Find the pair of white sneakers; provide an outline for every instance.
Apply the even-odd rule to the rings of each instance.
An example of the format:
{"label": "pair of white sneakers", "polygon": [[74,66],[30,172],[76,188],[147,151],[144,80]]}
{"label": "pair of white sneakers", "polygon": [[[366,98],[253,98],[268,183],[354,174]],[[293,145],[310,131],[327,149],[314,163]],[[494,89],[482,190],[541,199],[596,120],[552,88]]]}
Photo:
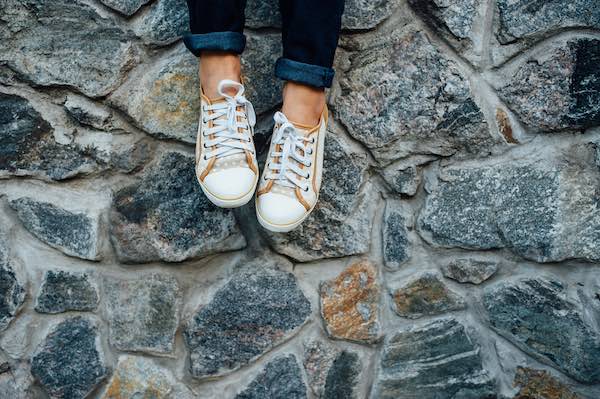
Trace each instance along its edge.
{"label": "pair of white sneakers", "polygon": [[262,227],[275,232],[287,232],[297,227],[305,220],[316,205],[322,178],[323,150],[327,124],[327,108],[324,109],[317,127],[290,122],[281,111],[274,114],[275,126],[264,170],[260,179],[253,138],[256,117],[252,105],[244,96],[244,85],[231,80],[222,80],[218,86],[219,99],[210,99],[201,93],[201,114],[196,145],[196,174],[202,190],[212,203],[220,207],[229,208],[239,207],[249,202],[256,192],[256,215]]}

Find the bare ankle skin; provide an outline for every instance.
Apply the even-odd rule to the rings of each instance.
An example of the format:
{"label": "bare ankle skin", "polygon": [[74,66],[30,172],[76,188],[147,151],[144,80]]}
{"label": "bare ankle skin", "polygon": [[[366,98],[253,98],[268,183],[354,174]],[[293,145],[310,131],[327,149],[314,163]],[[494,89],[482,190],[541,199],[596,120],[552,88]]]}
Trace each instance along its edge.
{"label": "bare ankle skin", "polygon": [[[201,84],[205,95],[211,99],[217,98],[220,96],[218,92],[218,85],[220,81],[227,79],[239,82],[241,73],[241,65],[240,56],[236,54],[216,51],[203,51],[200,57],[200,70],[199,72]],[[235,89],[228,89],[234,92],[226,94],[235,95]]]}
{"label": "bare ankle skin", "polygon": [[325,89],[318,88],[293,82],[286,82],[283,91],[283,104],[282,111],[290,121],[306,125],[313,126],[318,124],[325,105]]}

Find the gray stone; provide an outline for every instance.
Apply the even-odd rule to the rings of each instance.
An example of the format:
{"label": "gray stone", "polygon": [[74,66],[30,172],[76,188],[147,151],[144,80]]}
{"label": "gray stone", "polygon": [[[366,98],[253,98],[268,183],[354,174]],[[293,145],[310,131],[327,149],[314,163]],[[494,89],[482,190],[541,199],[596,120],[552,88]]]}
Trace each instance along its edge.
{"label": "gray stone", "polygon": [[10,263],[9,251],[4,234],[0,234],[0,331],[5,330],[20,310],[25,301],[26,293],[25,285],[16,274]]}
{"label": "gray stone", "polygon": [[[111,20],[101,16],[90,6],[78,0],[2,0],[0,8],[0,52],[0,62],[5,63],[26,79],[38,85],[47,86],[71,86],[88,96],[97,97],[106,95],[118,86],[127,70],[135,63],[137,58],[135,46],[127,41],[128,35]],[[67,24],[65,16],[70,16]]]}
{"label": "gray stone", "polygon": [[498,263],[493,261],[479,260],[471,258],[459,258],[449,262],[442,267],[442,271],[445,277],[455,280],[461,283],[481,284],[483,282],[487,280],[497,272],[499,266]]}
{"label": "gray stone", "polygon": [[566,287],[557,280],[539,277],[540,278],[522,278],[510,281],[504,281],[486,288],[483,299],[484,305],[487,311],[491,326],[503,336],[525,351],[541,360],[553,364],[565,373],[577,380],[586,383],[596,383],[600,381],[600,370],[597,366],[600,362],[600,335],[582,314],[581,304],[567,298]]}
{"label": "gray stone", "polygon": [[229,373],[253,361],[294,334],[307,320],[311,313],[311,305],[300,289],[293,274],[279,270],[258,260],[248,265],[239,268],[227,283],[217,291],[210,302],[198,310],[188,322],[184,332],[184,337],[190,353],[190,371],[195,378],[213,377]]}
{"label": "gray stone", "polygon": [[109,325],[109,336],[111,344],[120,350],[156,353],[171,353],[174,348],[175,333],[179,323],[179,315],[182,301],[181,292],[176,279],[167,275],[151,274],[132,280],[120,280],[107,278],[104,283],[104,294]]}
{"label": "gray stone", "polygon": [[275,250],[300,261],[307,261],[325,258],[346,256],[365,253],[369,250],[373,213],[371,187],[366,181],[365,173],[368,166],[368,161],[365,155],[351,149],[342,138],[329,133],[325,140],[325,147],[323,179],[319,200],[311,215],[296,229],[288,233],[277,233],[265,232],[270,243]]}
{"label": "gray stone", "polygon": [[152,0],[100,0],[103,4],[127,16],[131,16],[132,15],[139,10],[140,7]]}
{"label": "gray stone", "polygon": [[483,367],[479,353],[479,347],[466,332],[464,326],[451,317],[429,323],[423,326],[417,326],[398,332],[385,342],[380,359],[379,369],[376,376],[373,397],[382,399],[403,398],[438,399],[465,398],[491,399],[496,398],[494,381]]}
{"label": "gray stone", "polygon": [[47,271],[44,275],[39,294],[36,299],[35,310],[41,313],[59,313],[69,311],[91,311],[96,309],[98,304],[98,294],[97,289],[94,284],[90,281],[89,275],[85,273],[75,273],[59,270],[57,271]]}
{"label": "gray stone", "polygon": [[298,399],[307,398],[306,387],[302,377],[300,368],[294,355],[287,355],[276,358],[267,364],[264,369],[250,384],[247,388],[235,397],[237,399]]}
{"label": "gray stone", "polygon": [[600,249],[597,244],[600,237],[600,216],[597,211],[597,194],[595,189],[600,183],[598,169],[593,163],[592,150],[579,145],[574,145],[559,156],[548,156],[539,161],[532,159],[523,164],[482,166],[471,169],[448,169],[442,171],[438,184],[433,188],[419,217],[418,224],[421,236],[431,243],[439,246],[479,249],[508,248],[526,258],[541,262],[553,262],[574,258],[596,261],[600,259]]}
{"label": "gray stone", "polygon": [[31,373],[51,398],[85,398],[107,375],[107,369],[105,365],[103,353],[100,345],[97,328],[90,320],[80,317],[74,317],[66,320],[57,325],[47,336],[31,359]]}
{"label": "gray stone", "polygon": [[395,312],[400,316],[415,319],[425,316],[437,315],[453,311],[465,309],[466,305],[461,296],[448,288],[443,282],[437,273],[426,272],[417,276],[400,287],[393,290],[392,294]]}
{"label": "gray stone", "polygon": [[420,173],[416,166],[411,166],[399,167],[389,166],[383,170],[382,175],[384,179],[390,186],[393,191],[398,194],[403,194],[409,196],[415,195],[421,181]]}
{"label": "gray stone", "polygon": [[142,38],[145,43],[159,45],[164,45],[172,43],[179,39],[189,28],[189,18],[187,4],[185,0],[156,0],[148,9],[137,21],[134,27],[135,33]]}
{"label": "gray stone", "polygon": [[403,215],[388,203],[384,217],[383,236],[383,256],[386,267],[393,269],[397,269],[410,258],[410,243],[408,237],[408,232],[406,226],[406,221]]}
{"label": "gray stone", "polygon": [[594,39],[582,38],[570,40],[561,46],[537,55],[531,56],[515,71],[506,72],[507,83],[499,87],[499,95],[527,127],[534,131],[551,132],[565,130],[579,130],[600,125],[600,70],[596,67],[600,61],[600,40]]}
{"label": "gray stone", "polygon": [[74,213],[50,203],[36,201],[28,196],[9,201],[10,205],[16,212],[26,229],[42,241],[50,246],[59,250],[65,254],[89,260],[100,260],[98,244],[98,221],[83,213]]}
{"label": "gray stone", "polygon": [[496,33],[499,41],[504,45],[521,39],[537,38],[555,33],[568,28],[600,28],[600,10],[595,2],[590,0],[574,0],[566,3],[558,0],[545,1],[541,0],[532,1],[524,0],[497,0],[498,9]]}
{"label": "gray stone", "polygon": [[484,115],[472,97],[468,80],[462,76],[456,63],[445,56],[432,44],[426,34],[411,28],[406,34],[399,31],[390,32],[385,41],[361,48],[350,56],[351,68],[340,80],[341,92],[334,100],[334,106],[340,119],[352,136],[366,145],[380,164],[386,165],[395,160],[414,154],[452,155],[460,151],[462,156],[466,154],[486,154],[499,139],[491,137]]}
{"label": "gray stone", "polygon": [[356,353],[345,350],[340,350],[327,344],[322,341],[315,340],[304,343],[304,358],[303,363],[307,376],[307,382],[315,397],[319,399],[358,398],[357,386],[362,367],[359,357]]}
{"label": "gray stone", "polygon": [[64,105],[65,109],[70,116],[82,125],[90,126],[99,130],[113,130],[114,128],[112,118],[113,116],[111,111],[82,96],[69,94]]}
{"label": "gray stone", "polygon": [[[397,3],[397,0],[347,0],[345,3],[345,9],[342,18],[342,29],[353,30],[365,30],[374,28],[389,17]],[[246,26],[252,28],[281,27],[281,18],[277,0],[248,0],[246,8]]]}
{"label": "gray stone", "polygon": [[33,379],[29,371],[29,367],[26,361],[16,361],[14,362],[2,362],[0,370],[0,397],[8,399],[28,399],[35,398],[32,388],[33,384]]}
{"label": "gray stone", "polygon": [[15,95],[0,93],[0,107],[3,111],[0,116],[0,177],[13,176],[30,176],[55,180],[62,180],[97,169],[97,163],[92,157],[76,145],[68,144],[64,145],[56,142],[53,135],[53,128],[32,106],[26,98]]}
{"label": "gray stone", "polygon": [[160,160],[143,175],[140,181],[124,188],[114,194],[110,226],[111,238],[121,262],[136,263],[156,261],[178,262],[220,252],[240,249],[246,246],[246,241],[241,234],[231,211],[215,207],[202,192],[195,179],[193,158],[177,152],[166,152]]}

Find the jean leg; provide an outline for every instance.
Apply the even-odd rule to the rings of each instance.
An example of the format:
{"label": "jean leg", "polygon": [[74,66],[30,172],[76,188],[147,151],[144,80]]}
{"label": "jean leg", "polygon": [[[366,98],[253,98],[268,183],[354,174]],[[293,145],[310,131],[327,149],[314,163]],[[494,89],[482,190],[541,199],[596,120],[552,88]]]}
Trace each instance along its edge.
{"label": "jean leg", "polygon": [[222,51],[232,52],[239,54],[243,52],[246,40],[243,33],[245,18],[245,10],[246,0],[187,0],[190,20],[190,29],[191,33],[184,36],[184,42],[187,48],[198,57],[203,50]]}
{"label": "jean leg", "polygon": [[341,19],[344,9],[344,0],[279,0],[282,20],[283,57],[276,62],[275,74],[281,79],[294,81],[317,87],[330,87],[333,79],[334,73],[332,66],[341,27]]}

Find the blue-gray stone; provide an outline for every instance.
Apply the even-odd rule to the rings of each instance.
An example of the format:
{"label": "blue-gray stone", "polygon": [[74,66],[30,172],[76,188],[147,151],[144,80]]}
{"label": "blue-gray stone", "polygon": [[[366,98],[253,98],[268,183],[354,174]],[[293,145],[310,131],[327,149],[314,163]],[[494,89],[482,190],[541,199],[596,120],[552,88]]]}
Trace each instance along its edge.
{"label": "blue-gray stone", "polygon": [[384,219],[383,236],[383,256],[386,267],[393,269],[397,269],[410,258],[410,243],[408,237],[408,232],[406,226],[406,221],[403,215],[395,209],[388,203]]}
{"label": "blue-gray stone", "polygon": [[465,327],[453,318],[446,318],[398,332],[385,342],[380,359],[378,372],[376,376],[373,397],[380,399],[413,398],[428,399],[444,399],[463,398],[492,399],[497,397],[495,383],[489,372],[483,368],[478,346],[466,332]]}
{"label": "blue-gray stone", "polygon": [[188,322],[184,332],[184,338],[190,353],[190,370],[193,376],[199,378],[218,376],[231,372],[251,362],[295,333],[307,320],[311,313],[311,305],[299,287],[294,275],[257,261],[239,269],[224,286],[217,291],[211,301],[199,309]]}
{"label": "blue-gray stone", "polygon": [[97,224],[90,217],[83,213],[74,213],[50,203],[36,201],[28,197],[24,197],[10,201],[10,205],[16,212],[26,229],[42,241],[50,246],[58,249],[65,254],[89,260],[98,260],[100,256],[98,249]]}
{"label": "blue-gray stone", "polygon": [[179,39],[183,34],[189,30],[189,18],[187,4],[185,0],[156,0],[149,8],[136,24],[134,28],[135,33],[143,39],[146,43],[158,45],[164,45],[172,43]]}
{"label": "blue-gray stone", "polygon": [[126,16],[130,16],[134,14],[140,7],[152,0],[100,0],[103,4],[117,11]]}
{"label": "blue-gray stone", "polygon": [[300,368],[294,355],[287,355],[276,358],[267,364],[264,369],[250,384],[247,388],[235,397],[237,399],[303,399],[307,398],[306,387],[303,381]]}
{"label": "blue-gray stone", "polygon": [[442,271],[445,277],[455,280],[461,283],[481,284],[481,283],[490,278],[497,272],[499,266],[497,262],[467,258],[459,258],[449,262],[442,267]]}
{"label": "blue-gray stone", "polygon": [[4,235],[0,235],[0,331],[5,330],[17,314],[25,301],[26,293],[24,283],[20,281],[12,267],[9,260],[9,250],[6,243]]}
{"label": "blue-gray stone", "polygon": [[57,143],[54,139],[52,126],[33,107],[27,99],[16,95],[0,93],[0,107],[3,111],[0,115],[0,177],[7,176],[30,176],[56,180],[62,180],[98,168],[95,160],[75,145]]}
{"label": "blue-gray stone", "polygon": [[84,398],[107,376],[107,372],[102,351],[99,345],[99,340],[97,328],[90,320],[80,317],[74,317],[60,323],[50,332],[31,359],[31,373],[51,398],[62,398],[67,399]]}
{"label": "blue-gray stone", "polygon": [[45,273],[40,290],[36,300],[35,310],[40,313],[59,313],[69,311],[91,311],[96,309],[98,304],[98,293],[95,285],[91,282],[88,274],[84,273],[76,273],[59,270],[55,271],[50,270]]}
{"label": "blue-gray stone", "polygon": [[501,282],[486,288],[483,300],[492,327],[502,335],[522,349],[541,360],[553,364],[574,379],[586,383],[598,383],[600,379],[600,333],[584,319],[580,305],[567,298],[565,286],[559,281],[542,277],[536,278],[531,277]]}
{"label": "blue-gray stone", "polygon": [[127,263],[139,263],[157,261],[178,262],[220,252],[241,249],[247,244],[240,232],[232,212],[215,206],[208,200],[199,187],[194,172],[194,161],[192,157],[176,152],[166,152],[161,159],[142,176],[141,180],[114,193],[110,228],[111,238],[120,260]]}

